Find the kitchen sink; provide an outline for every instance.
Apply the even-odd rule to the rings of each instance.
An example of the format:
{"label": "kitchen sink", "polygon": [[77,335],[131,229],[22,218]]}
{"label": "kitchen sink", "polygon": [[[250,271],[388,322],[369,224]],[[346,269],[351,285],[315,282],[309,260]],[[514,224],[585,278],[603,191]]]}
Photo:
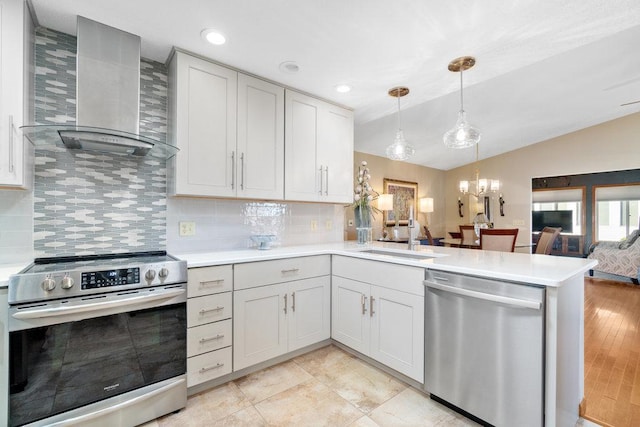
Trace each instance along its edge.
{"label": "kitchen sink", "polygon": [[382,255],[401,258],[418,259],[431,259],[436,258],[443,255],[430,254],[413,252],[405,251],[394,251],[375,249],[370,249],[366,250],[360,251],[362,253],[367,253],[377,255]]}

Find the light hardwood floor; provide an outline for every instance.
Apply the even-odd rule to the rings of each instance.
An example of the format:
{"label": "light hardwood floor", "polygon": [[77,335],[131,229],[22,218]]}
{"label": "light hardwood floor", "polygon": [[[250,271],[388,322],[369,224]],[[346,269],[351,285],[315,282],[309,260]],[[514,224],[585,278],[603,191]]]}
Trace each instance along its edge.
{"label": "light hardwood floor", "polygon": [[598,278],[585,278],[585,379],[586,417],[603,425],[618,427],[640,426],[640,286]]}

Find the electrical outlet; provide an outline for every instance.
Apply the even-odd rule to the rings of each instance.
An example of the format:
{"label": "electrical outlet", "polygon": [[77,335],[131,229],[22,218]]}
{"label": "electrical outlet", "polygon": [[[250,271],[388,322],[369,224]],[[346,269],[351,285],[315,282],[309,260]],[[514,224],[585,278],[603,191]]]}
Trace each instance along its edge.
{"label": "electrical outlet", "polygon": [[310,224],[310,227],[312,231],[316,231],[317,229],[318,223],[317,225],[317,220],[312,220]]}
{"label": "electrical outlet", "polygon": [[182,237],[191,236],[195,236],[196,231],[196,227],[195,222],[180,222],[179,225],[179,235]]}
{"label": "electrical outlet", "polygon": [[325,225],[325,229],[328,231],[332,230],[332,221],[330,220],[326,220]]}
{"label": "electrical outlet", "polygon": [[522,219],[514,219],[512,223],[515,226],[523,226],[525,225],[525,221]]}

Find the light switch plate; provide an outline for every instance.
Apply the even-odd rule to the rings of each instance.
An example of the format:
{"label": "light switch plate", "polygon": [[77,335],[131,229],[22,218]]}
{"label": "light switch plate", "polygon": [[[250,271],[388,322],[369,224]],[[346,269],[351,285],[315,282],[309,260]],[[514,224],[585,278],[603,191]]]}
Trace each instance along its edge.
{"label": "light switch plate", "polygon": [[194,236],[195,236],[196,230],[195,222],[180,222],[179,225],[179,234],[181,237]]}

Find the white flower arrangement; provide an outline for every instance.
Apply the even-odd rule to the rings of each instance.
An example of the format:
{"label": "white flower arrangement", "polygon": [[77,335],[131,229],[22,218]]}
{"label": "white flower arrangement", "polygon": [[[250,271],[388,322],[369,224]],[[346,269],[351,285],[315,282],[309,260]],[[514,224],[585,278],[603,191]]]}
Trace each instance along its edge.
{"label": "white flower arrangement", "polygon": [[366,161],[362,161],[358,169],[358,173],[356,177],[354,192],[354,201],[351,206],[355,208],[360,208],[361,211],[367,209],[368,209],[373,213],[379,212],[379,210],[371,205],[371,202],[375,200],[379,197],[379,193],[374,190],[370,184],[371,175]]}

